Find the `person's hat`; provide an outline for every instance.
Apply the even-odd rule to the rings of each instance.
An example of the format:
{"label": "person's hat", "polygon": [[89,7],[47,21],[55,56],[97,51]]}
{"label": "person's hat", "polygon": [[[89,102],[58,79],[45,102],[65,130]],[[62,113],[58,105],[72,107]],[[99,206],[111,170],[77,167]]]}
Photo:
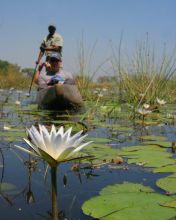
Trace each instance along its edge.
{"label": "person's hat", "polygon": [[60,54],[58,53],[52,53],[50,56],[50,60],[57,60],[62,61],[62,58]]}

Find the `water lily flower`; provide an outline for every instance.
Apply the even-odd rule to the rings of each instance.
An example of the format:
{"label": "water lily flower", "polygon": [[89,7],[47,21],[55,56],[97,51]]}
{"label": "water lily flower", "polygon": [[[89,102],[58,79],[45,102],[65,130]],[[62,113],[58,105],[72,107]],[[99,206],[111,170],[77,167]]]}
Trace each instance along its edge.
{"label": "water lily flower", "polygon": [[22,103],[19,101],[15,101],[16,106],[17,105],[20,105]]}
{"label": "water lily flower", "polygon": [[13,87],[9,89],[9,94],[13,94],[11,93],[13,92],[15,88],[14,89]]}
{"label": "water lily flower", "polygon": [[145,103],[143,105],[144,109],[147,109],[151,106],[149,104]]}
{"label": "water lily flower", "polygon": [[137,111],[138,113],[144,116],[148,115],[149,114],[153,112],[151,110],[147,110],[142,108],[139,108]]}
{"label": "water lily flower", "polygon": [[[57,131],[54,125],[53,124],[51,130],[49,133],[45,126],[41,125],[39,125],[39,132],[35,126],[33,126],[29,129],[27,129],[27,133],[31,139],[31,141],[24,139],[27,144],[34,150],[35,154],[44,159],[51,167],[63,162],[74,159],[74,155],[83,148],[93,142],[91,141],[90,141],[86,143],[80,143],[85,139],[86,135],[81,136],[82,132],[82,131],[79,132],[72,136],[71,135],[72,128],[69,128],[65,133],[63,127],[60,127]],[[18,148],[26,152],[31,153],[31,152],[24,148],[16,145],[14,145]]]}
{"label": "water lily flower", "polygon": [[6,130],[11,130],[11,128],[5,125],[4,125],[3,129]]}
{"label": "water lily flower", "polygon": [[167,103],[166,102],[165,100],[162,100],[158,98],[156,98],[156,100],[159,105],[163,105]]}
{"label": "water lily flower", "polygon": [[104,94],[100,93],[99,92],[98,97],[102,98],[100,97],[103,97],[103,95]]}
{"label": "water lily flower", "polygon": [[140,93],[139,95],[140,97],[144,97],[146,95],[144,93]]}

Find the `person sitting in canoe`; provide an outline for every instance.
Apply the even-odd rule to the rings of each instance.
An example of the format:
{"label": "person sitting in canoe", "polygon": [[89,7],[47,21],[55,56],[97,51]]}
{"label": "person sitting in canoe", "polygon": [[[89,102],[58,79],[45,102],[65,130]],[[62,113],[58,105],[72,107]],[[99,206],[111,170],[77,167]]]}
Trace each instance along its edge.
{"label": "person sitting in canoe", "polygon": [[[49,62],[49,64],[44,63],[39,65],[38,69],[35,74],[34,79],[34,81],[38,86],[37,102],[40,108],[53,109],[67,109],[83,105],[83,101],[80,93],[77,87],[74,79],[71,73],[65,72],[62,68],[62,59],[60,54],[58,53],[52,53]],[[45,65],[45,71],[42,70]]]}

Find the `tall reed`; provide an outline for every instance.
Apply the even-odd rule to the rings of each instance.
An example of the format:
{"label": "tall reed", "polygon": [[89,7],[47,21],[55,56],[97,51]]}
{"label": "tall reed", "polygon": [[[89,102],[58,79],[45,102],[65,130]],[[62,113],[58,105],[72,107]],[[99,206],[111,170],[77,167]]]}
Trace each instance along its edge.
{"label": "tall reed", "polygon": [[127,61],[123,59],[123,63],[121,58],[123,54],[121,53],[121,49],[119,49],[119,53],[111,63],[115,66],[114,71],[116,75],[121,77],[121,81],[117,80],[117,84],[121,83],[120,84],[122,92],[121,99],[127,102],[132,103],[137,106],[145,102],[153,104],[158,96],[159,97],[172,100],[175,96],[171,97],[171,94],[175,94],[175,92],[172,93],[173,86],[171,86],[174,79],[174,75],[176,72],[176,50],[171,51],[170,56],[166,51],[166,47],[164,46],[161,57],[157,57],[156,53],[156,49],[150,43],[147,35],[147,39],[143,42],[138,42],[136,46],[135,53],[130,57],[132,58],[127,57]]}
{"label": "tall reed", "polygon": [[92,84],[97,74],[105,63],[108,61],[108,58],[107,58],[97,65],[94,64],[94,60],[95,60],[94,56],[97,42],[94,43],[93,46],[89,47],[89,49],[87,49],[85,43],[84,38],[82,33],[82,38],[80,42],[79,41],[78,52],[78,70],[75,78],[79,89],[81,93],[85,99],[90,99],[91,97],[92,88]]}

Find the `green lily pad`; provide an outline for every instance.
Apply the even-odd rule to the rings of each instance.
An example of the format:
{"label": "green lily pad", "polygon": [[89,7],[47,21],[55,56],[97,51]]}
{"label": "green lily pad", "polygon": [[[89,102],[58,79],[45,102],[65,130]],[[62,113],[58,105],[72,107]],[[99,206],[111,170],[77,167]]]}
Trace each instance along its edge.
{"label": "green lily pad", "polygon": [[120,106],[116,106],[118,105],[116,104],[112,105],[108,105],[100,106],[100,114],[103,116],[108,117],[106,116],[110,117],[114,117],[120,114],[118,113],[121,112],[121,108]]}
{"label": "green lily pad", "polygon": [[176,208],[176,200],[168,202],[167,202],[163,204],[162,205],[166,207],[175,208]]}
{"label": "green lily pad", "polygon": [[0,136],[3,137],[13,137],[15,139],[17,137],[26,137],[26,132],[24,131],[17,132],[15,131],[7,131],[3,132],[0,132]]}
{"label": "green lily pad", "polygon": [[160,167],[172,164],[175,164],[175,160],[172,158],[172,154],[166,151],[165,149],[155,145],[150,145],[146,146],[136,146],[126,147],[122,148],[121,152],[118,153],[120,154],[118,155],[123,156],[128,158],[128,163],[130,164],[134,163],[135,164],[139,164],[139,163],[146,167]]}
{"label": "green lily pad", "polygon": [[160,178],[162,179],[157,180],[156,185],[161,188],[168,192],[172,193],[176,193],[176,174],[171,174],[173,175],[170,175],[164,178]]}
{"label": "green lily pad", "polygon": [[11,122],[16,122],[16,119],[10,119],[4,118],[6,119],[0,119],[0,122],[8,122],[13,123]]}
{"label": "green lily pad", "polygon": [[176,172],[176,164],[171,164],[173,165],[169,165],[154,169],[153,172],[156,173],[161,172],[159,173],[170,172]]}
{"label": "green lily pad", "polygon": [[10,183],[9,183],[4,182],[0,184],[0,192],[8,194],[14,194],[18,192],[17,187],[14,185]]}
{"label": "green lily pad", "polygon": [[118,184],[104,188],[100,193],[100,195],[92,198],[83,204],[82,209],[84,213],[98,219],[109,220],[128,220],[126,219],[135,220],[143,219],[146,220],[166,220],[171,218],[176,215],[176,210],[159,205],[174,200],[170,197],[156,193],[150,188],[139,184],[129,183],[125,183],[123,184]]}
{"label": "green lily pad", "polygon": [[157,145],[161,147],[168,148],[172,146],[171,142],[167,141],[145,141],[147,142],[143,142],[143,144],[152,145]]}
{"label": "green lily pad", "polygon": [[105,143],[110,142],[113,140],[106,138],[92,137],[88,137],[87,140],[89,141],[93,141],[99,143]]}
{"label": "green lily pad", "polygon": [[163,136],[150,135],[146,136],[148,135],[144,136],[142,136],[141,139],[144,140],[157,141],[165,141],[167,138]]}
{"label": "green lily pad", "polygon": [[93,155],[95,159],[93,159],[93,163],[95,164],[99,163],[106,162],[110,163],[112,160],[114,158],[119,155],[118,154],[119,150],[113,148],[109,146],[101,144],[91,144],[90,146],[86,147],[85,152],[90,155]]}
{"label": "green lily pad", "polygon": [[[151,119],[146,119],[148,120],[145,120],[144,124],[147,125],[156,125],[160,122],[156,121],[155,121]],[[138,122],[139,121],[136,121],[137,123],[142,124],[143,124],[142,120]]]}

